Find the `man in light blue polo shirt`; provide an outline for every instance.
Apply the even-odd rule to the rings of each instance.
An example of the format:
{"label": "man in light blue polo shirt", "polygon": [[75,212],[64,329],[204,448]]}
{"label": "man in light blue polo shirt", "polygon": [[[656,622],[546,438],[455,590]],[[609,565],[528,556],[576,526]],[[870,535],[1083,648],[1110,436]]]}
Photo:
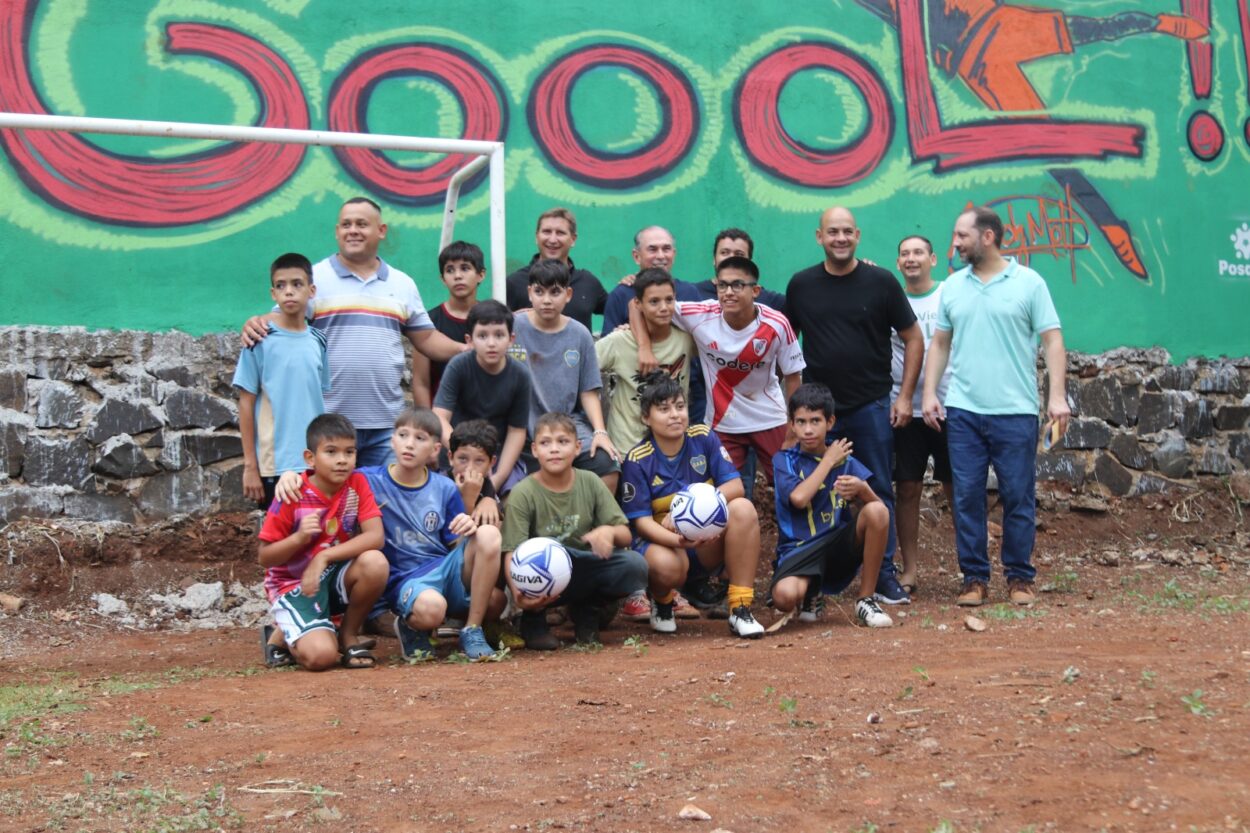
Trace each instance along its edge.
{"label": "man in light blue polo shirt", "polygon": [[[1011,602],[1024,605],[1034,602],[1032,554],[1035,536],[1035,471],[1039,407],[1036,372],[1037,341],[1040,335],[1049,381],[1048,418],[1064,433],[1070,414],[1065,391],[1066,356],[1058,317],[1043,278],[1034,271],[1000,255],[1004,224],[992,209],[979,206],[959,215],[952,240],[967,267],[946,278],[936,326],[924,369],[923,411],[925,422],[938,431],[945,420],[954,489],[957,554],[964,581],[957,603],[962,606],[980,606],[987,599],[990,568],[987,547],[986,487],[989,464],[994,465],[1003,509],[1002,561]],[[950,359],[950,383],[944,406],[937,396],[937,385]]]}
{"label": "man in light blue polo shirt", "polygon": [[[390,442],[394,419],[406,402],[401,387],[405,359],[403,339],[410,341],[416,350],[433,360],[446,361],[468,348],[435,330],[412,278],[379,258],[378,247],[388,232],[378,204],[366,197],[355,197],[342,204],[335,229],[338,251],[313,266],[313,276],[318,292],[310,302],[308,314],[313,326],[325,334],[332,386],[325,396],[326,411],[345,415],[357,429],[357,467],[386,464],[392,457]],[[243,341],[248,346],[264,338],[269,315],[251,317],[243,327]],[[417,407],[430,407],[430,394],[424,372],[413,374],[413,401]]]}

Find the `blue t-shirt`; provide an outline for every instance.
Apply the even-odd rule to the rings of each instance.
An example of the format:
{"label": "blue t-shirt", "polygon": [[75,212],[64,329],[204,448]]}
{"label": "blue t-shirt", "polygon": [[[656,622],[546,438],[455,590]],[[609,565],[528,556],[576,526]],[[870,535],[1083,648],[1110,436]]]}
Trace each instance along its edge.
{"label": "blue t-shirt", "polygon": [[685,440],[679,453],[670,459],[648,438],[631,450],[622,465],[621,501],[626,517],[631,521],[648,515],[658,520],[668,513],[673,495],[692,483],[705,482],[718,487],[740,477],[728,453],[706,425],[696,424],[688,427]]}
{"label": "blue t-shirt", "polygon": [[306,428],[313,419],[325,412],[323,393],[330,390],[330,378],[325,335],[321,331],[310,327],[297,333],[282,329],[270,322],[266,339],[241,351],[232,385],[256,396],[255,425],[258,467],[261,477],[273,477],[288,471],[303,471],[305,467]]}
{"label": "blue t-shirt", "polygon": [[464,503],[454,481],[429,469],[426,483],[416,487],[403,486],[391,476],[388,465],[366,467],[359,470],[367,479],[382,515],[385,537],[383,551],[390,565],[387,591],[397,587],[407,579],[424,575],[436,567],[452,550],[457,537],[447,528],[452,519],[465,511]]}
{"label": "blue t-shirt", "polygon": [[868,481],[873,473],[852,456],[830,471],[807,507],[799,510],[790,503],[790,496],[794,489],[816,469],[822,458],[801,451],[798,445],[779,451],[773,458],[775,490],[775,503],[778,526],[778,564],[794,548],[845,523],[850,517],[850,503],[833,492],[833,484],[839,476],[850,475]]}

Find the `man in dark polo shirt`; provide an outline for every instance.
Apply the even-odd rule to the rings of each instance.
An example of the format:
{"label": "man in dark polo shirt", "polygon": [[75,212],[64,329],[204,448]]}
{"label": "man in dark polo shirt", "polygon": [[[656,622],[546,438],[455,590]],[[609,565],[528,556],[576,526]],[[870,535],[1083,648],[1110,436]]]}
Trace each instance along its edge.
{"label": "man in dark polo shirt", "polygon": [[[910,600],[897,581],[893,559],[896,544],[892,478],[893,428],[907,424],[912,417],[910,404],[923,359],[924,337],[898,280],[887,270],[860,261],[855,254],[861,235],[851,211],[838,206],[824,211],[815,237],[826,253],[822,262],[794,274],[785,292],[788,317],[801,338],[807,362],[803,379],[827,385],[834,394],[837,419],[832,436],[851,440],[854,456],[873,472],[868,484],[886,505],[891,515],[889,539],[877,586],[877,599],[888,604],[908,604]],[[898,401],[891,407],[891,330],[895,331],[904,344],[904,366]]]}
{"label": "man in dark polo shirt", "polygon": [[547,210],[539,216],[536,229],[536,241],[538,251],[527,265],[508,275],[506,279],[506,297],[508,307],[514,311],[529,308],[528,281],[530,267],[541,259],[555,259],[564,263],[570,271],[570,287],[573,291],[573,296],[564,309],[564,315],[577,321],[593,332],[591,315],[603,313],[608,294],[597,277],[588,270],[576,268],[569,254],[577,239],[577,227],[575,215],[567,209],[558,207]]}

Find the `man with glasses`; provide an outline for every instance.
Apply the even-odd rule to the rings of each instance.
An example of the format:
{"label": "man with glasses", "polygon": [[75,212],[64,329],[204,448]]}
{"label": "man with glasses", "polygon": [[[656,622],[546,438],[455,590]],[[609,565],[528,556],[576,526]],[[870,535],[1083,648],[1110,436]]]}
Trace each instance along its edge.
{"label": "man with glasses", "polygon": [[[805,362],[798,340],[786,317],[772,308],[755,303],[760,293],[758,266],[749,258],[733,256],[721,260],[716,267],[717,302],[678,302],[673,323],[692,335],[709,392],[703,420],[716,432],[736,468],[742,469],[748,448],[754,448],[766,477],[772,482],[772,458],[783,446],[787,433],[787,398],[799,386]],[[785,395],[778,381],[778,370],[784,378]],[[692,414],[692,422],[701,416]]]}

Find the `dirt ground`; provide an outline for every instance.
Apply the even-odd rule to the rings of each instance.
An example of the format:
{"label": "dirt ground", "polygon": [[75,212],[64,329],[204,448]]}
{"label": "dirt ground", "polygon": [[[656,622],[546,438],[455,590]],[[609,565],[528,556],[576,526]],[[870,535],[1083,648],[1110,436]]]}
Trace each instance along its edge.
{"label": "dirt ground", "polygon": [[[988,628],[974,633],[952,601],[958,586],[949,516],[940,507],[926,510],[921,585],[913,606],[895,610],[897,628],[871,631],[853,626],[850,599],[831,600],[822,623],[793,624],[754,643],[729,639],[724,621],[681,622],[677,636],[660,638],[643,625],[614,623],[598,652],[512,653],[502,662],[467,665],[446,659],[410,666],[397,659],[394,639],[381,640],[379,669],[319,674],[261,668],[258,636],[253,629],[137,631],[92,612],[89,594],[104,591],[134,598],[208,579],[258,580],[246,515],[163,527],[142,534],[86,532],[42,522],[10,525],[0,543],[0,590],[27,599],[21,611],[0,620],[0,831],[177,831],[190,830],[483,831],[1060,831],[1250,831],[1250,529],[1237,502],[1217,484],[1206,491],[1107,502],[1052,494],[1043,497],[1038,536],[1039,602],[1029,610],[1006,606],[1001,578],[991,586],[992,604],[976,612]],[[679,819],[686,804],[702,809],[712,820]]]}

